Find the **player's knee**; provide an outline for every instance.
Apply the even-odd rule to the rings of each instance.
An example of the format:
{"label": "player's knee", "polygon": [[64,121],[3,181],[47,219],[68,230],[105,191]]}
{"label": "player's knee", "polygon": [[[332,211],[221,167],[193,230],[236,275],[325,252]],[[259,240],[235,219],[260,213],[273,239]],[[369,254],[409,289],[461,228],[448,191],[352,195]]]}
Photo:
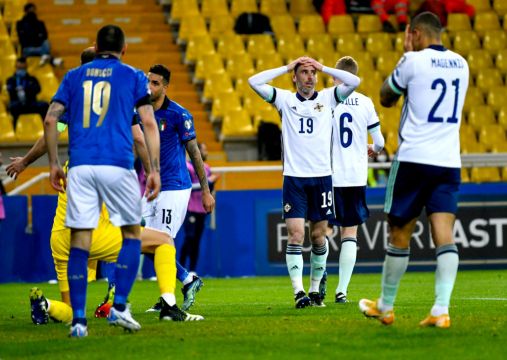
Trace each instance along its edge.
{"label": "player's knee", "polygon": [[123,238],[136,239],[140,239],[141,235],[140,226],[138,225],[125,225],[121,227],[121,229]]}

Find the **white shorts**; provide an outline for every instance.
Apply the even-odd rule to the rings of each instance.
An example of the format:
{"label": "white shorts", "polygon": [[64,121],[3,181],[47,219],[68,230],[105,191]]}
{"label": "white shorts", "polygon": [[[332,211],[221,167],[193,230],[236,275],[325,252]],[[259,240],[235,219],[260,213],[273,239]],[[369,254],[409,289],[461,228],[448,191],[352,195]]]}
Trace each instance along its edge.
{"label": "white shorts", "polygon": [[65,225],[70,228],[81,229],[93,229],[97,227],[99,216],[101,211],[102,203],[105,202],[112,223],[117,226],[140,224],[142,214],[140,187],[135,171],[115,166],[99,165],[83,165],[69,168],[67,190],[68,202]]}
{"label": "white shorts", "polygon": [[191,192],[191,188],[187,189],[181,190],[174,190],[162,191],[157,198],[150,202],[148,202],[144,196],[142,200],[142,214],[145,221],[146,222],[145,227],[150,228],[168,233],[174,240],[184,221]]}

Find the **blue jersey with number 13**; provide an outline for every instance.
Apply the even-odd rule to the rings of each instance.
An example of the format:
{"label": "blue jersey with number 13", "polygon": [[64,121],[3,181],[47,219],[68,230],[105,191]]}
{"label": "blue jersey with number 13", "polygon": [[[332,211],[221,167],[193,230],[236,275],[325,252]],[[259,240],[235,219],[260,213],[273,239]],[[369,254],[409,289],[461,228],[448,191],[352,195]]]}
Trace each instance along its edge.
{"label": "blue jersey with number 13", "polygon": [[119,59],[111,55],[99,55],[95,60],[72,70],[66,74],[53,100],[65,105],[69,128],[69,167],[81,165],[109,165],[132,169],[134,160],[132,150],[133,140],[131,127],[132,123],[132,111],[140,101],[144,101],[148,95],[148,80],[143,72],[130,66],[121,63]]}

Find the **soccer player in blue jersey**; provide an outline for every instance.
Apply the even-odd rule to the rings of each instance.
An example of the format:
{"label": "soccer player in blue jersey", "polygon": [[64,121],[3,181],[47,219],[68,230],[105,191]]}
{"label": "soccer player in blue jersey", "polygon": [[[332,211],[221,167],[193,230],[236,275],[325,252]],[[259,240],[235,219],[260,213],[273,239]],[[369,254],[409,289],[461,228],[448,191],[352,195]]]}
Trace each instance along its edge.
{"label": "soccer player in blue jersey", "polygon": [[[185,150],[187,151],[197,173],[203,194],[202,201],[204,209],[208,212],[214,211],[215,201],[211,194],[204,166],[198,145],[192,116],[185,108],[168,98],[166,94],[170,79],[170,70],[162,65],[155,65],[150,68],[148,75],[151,95],[150,99],[155,110],[155,116],[159,129],[160,134],[161,192],[158,198],[150,203],[143,200],[143,217],[146,222],[146,228],[157,230],[166,234],[173,240],[176,236],[184,220],[191,192],[192,183],[186,164]],[[183,282],[185,299],[182,309],[186,310],[193,304],[195,292],[202,286],[202,281],[187,272],[182,266],[178,264],[178,279]],[[158,303],[152,309],[161,311],[160,318],[171,315],[172,307],[175,303],[174,295],[162,295]],[[157,261],[155,261],[155,268],[158,277],[160,272],[157,268]],[[175,254],[167,254],[167,256],[175,256]],[[192,290],[189,295],[188,290]]]}
{"label": "soccer player in blue jersey", "polygon": [[98,31],[95,45],[97,53],[95,60],[67,73],[52,101],[44,122],[50,169],[50,181],[55,190],[62,191],[67,181],[57,156],[57,121],[65,111],[69,112],[69,139],[68,206],[65,225],[71,229],[71,247],[69,255],[68,276],[73,317],[70,333],[70,337],[82,337],[88,334],[85,312],[87,282],[86,281],[87,267],[92,231],[97,225],[102,203],[106,204],[113,224],[121,227],[123,242],[116,264],[116,293],[114,303],[108,318],[109,323],[130,330],[138,330],[142,327],[132,316],[125,303],[136,277],[141,247],[140,236],[141,203],[139,185],[133,167],[132,136],[131,125],[132,121],[131,110],[136,107],[144,126],[145,137],[150,157],[150,172],[148,176],[145,197],[150,201],[156,198],[160,190],[159,136],[149,96],[147,79],[143,72],[121,63],[120,59],[126,49],[124,32],[118,26],[106,25]]}

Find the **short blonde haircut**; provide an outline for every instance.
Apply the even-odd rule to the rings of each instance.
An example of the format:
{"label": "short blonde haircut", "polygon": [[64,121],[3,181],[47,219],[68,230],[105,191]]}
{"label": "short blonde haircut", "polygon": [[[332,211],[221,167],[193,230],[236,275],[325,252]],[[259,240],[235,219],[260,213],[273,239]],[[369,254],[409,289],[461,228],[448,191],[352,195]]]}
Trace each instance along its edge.
{"label": "short blonde haircut", "polygon": [[335,67],[338,69],[346,71],[352,73],[352,74],[357,75],[358,71],[358,64],[355,60],[355,59],[350,56],[344,56],[338,60]]}

